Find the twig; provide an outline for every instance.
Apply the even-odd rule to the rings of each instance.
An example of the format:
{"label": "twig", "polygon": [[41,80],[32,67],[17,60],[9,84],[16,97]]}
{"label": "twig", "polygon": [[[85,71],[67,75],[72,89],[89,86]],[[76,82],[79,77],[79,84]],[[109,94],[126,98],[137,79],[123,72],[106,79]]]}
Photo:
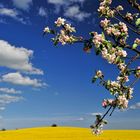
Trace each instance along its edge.
{"label": "twig", "polygon": [[133,7],[137,9],[139,12],[140,10],[140,4],[137,3],[137,0],[127,0],[132,6]]}
{"label": "twig", "polygon": [[96,125],[96,127],[101,123],[99,122],[103,122],[102,121],[109,112],[111,110],[112,106],[110,106],[108,110],[106,112],[98,122]]}
{"label": "twig", "polygon": [[[138,32],[134,29],[128,25],[126,26],[135,33],[139,35],[140,35],[140,32]],[[114,20],[115,19],[120,22],[123,22],[121,20],[114,16]]]}
{"label": "twig", "polygon": [[[136,28],[136,26],[129,22],[126,17],[119,12],[116,8],[113,8],[117,13],[124,21],[128,23],[135,28]],[[133,28],[127,25],[129,29],[130,29],[139,35],[140,35],[140,31],[137,31],[137,29],[133,29]]]}
{"label": "twig", "polygon": [[130,87],[133,87],[135,83],[139,81],[140,78],[136,78],[130,85]]}

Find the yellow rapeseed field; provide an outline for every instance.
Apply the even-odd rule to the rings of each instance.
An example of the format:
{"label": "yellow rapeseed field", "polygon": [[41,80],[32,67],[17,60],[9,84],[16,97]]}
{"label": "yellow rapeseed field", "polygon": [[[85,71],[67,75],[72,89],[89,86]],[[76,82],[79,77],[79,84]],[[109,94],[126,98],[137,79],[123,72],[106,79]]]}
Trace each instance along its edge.
{"label": "yellow rapeseed field", "polygon": [[99,136],[95,136],[92,134],[90,129],[86,128],[82,128],[66,127],[41,127],[39,128],[32,128],[26,129],[14,130],[0,131],[0,140],[140,140],[140,130],[105,130],[103,134]]}

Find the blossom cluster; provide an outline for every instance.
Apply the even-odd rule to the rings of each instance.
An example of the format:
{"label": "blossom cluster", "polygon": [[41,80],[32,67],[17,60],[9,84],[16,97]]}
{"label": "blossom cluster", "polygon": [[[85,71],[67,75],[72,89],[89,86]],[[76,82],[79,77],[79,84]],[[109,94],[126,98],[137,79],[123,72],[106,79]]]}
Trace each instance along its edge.
{"label": "blossom cluster", "polygon": [[120,109],[126,109],[128,106],[128,102],[129,102],[125,95],[120,95],[116,98],[118,99],[104,99],[102,103],[102,106],[105,108],[109,106],[113,106],[116,107],[116,106]]}
{"label": "blossom cluster", "polygon": [[[92,82],[94,82],[98,79],[100,80],[100,84],[106,88],[110,93],[110,94],[114,96],[114,99],[104,99],[101,105],[105,108],[109,108],[109,112],[111,108],[126,109],[128,106],[129,100],[132,99],[133,89],[132,87],[133,83],[129,84],[129,82],[130,74],[134,74],[135,78],[140,78],[140,66],[136,68],[133,70],[129,68],[129,66],[133,61],[133,57],[129,62],[125,61],[125,59],[128,55],[127,50],[126,52],[127,46],[128,33],[128,29],[127,25],[119,20],[118,23],[113,23],[115,22],[111,19],[116,16],[116,13],[121,11],[125,9],[120,5],[113,9],[111,9],[112,0],[100,0],[100,5],[98,11],[101,17],[106,17],[100,22],[100,26],[103,30],[102,34],[98,34],[97,32],[91,32],[90,35],[90,39],[85,39],[85,40],[81,37],[73,36],[75,35],[72,34],[76,32],[75,28],[70,25],[65,19],[60,17],[55,21],[55,25],[59,30],[60,31],[53,30],[48,27],[44,28],[44,33],[50,33],[55,35],[55,38],[51,38],[56,46],[60,41],[61,45],[76,43],[76,42],[80,42],[84,44],[84,51],[89,52],[94,47],[97,55],[99,54],[111,64],[115,64],[119,70],[119,74],[116,79],[115,81],[109,80],[105,81],[104,76],[101,70],[98,70],[93,78]],[[102,131],[103,125],[107,123],[108,122],[104,121],[101,115],[97,115],[96,118],[95,124],[91,127],[93,131],[96,135],[98,135],[103,132]],[[137,15],[132,14],[128,11],[123,18],[126,19],[131,22],[134,20]],[[136,38],[134,42],[131,49],[136,51],[137,47],[140,46],[140,39]],[[140,17],[135,24],[140,25]]]}
{"label": "blossom cluster", "polygon": [[92,42],[94,43],[96,48],[98,48],[104,43],[105,39],[103,35],[101,34],[96,33],[98,32],[93,32],[92,35],[94,35]]}
{"label": "blossom cluster", "polygon": [[105,108],[109,106],[114,106],[116,103],[114,99],[104,99],[102,103],[102,106]]}
{"label": "blossom cluster", "polygon": [[[56,46],[59,41],[62,45],[66,45],[64,44],[68,43],[70,44],[76,41],[77,39],[72,35],[69,33],[76,32],[75,28],[71,26],[72,25],[65,22],[67,21],[63,18],[59,17],[55,22],[55,24],[57,27],[61,27],[60,31],[58,32],[57,33],[56,37],[51,39],[53,40],[53,41]],[[53,33],[56,31],[49,29],[49,27],[45,27],[44,32],[45,33]]]}
{"label": "blossom cluster", "polygon": [[116,39],[121,43],[119,44],[123,44],[123,46],[126,42],[126,40],[128,36],[128,28],[126,24],[122,22],[117,23],[115,24],[111,24],[110,19],[109,21],[106,17],[104,20],[101,20],[100,24],[103,29],[107,34],[107,35],[115,37],[115,39]]}
{"label": "blossom cluster", "polygon": [[116,106],[120,109],[126,109],[128,106],[128,102],[129,102],[125,95],[121,95],[116,98],[118,99],[104,99],[102,103],[102,106],[105,108],[109,106],[113,106],[116,107]]}
{"label": "blossom cluster", "polygon": [[116,10],[112,10],[111,11],[110,6],[112,2],[112,0],[101,0],[100,7],[99,5],[98,11],[100,15],[104,15],[108,17],[114,17],[115,11]]}
{"label": "blossom cluster", "polygon": [[120,47],[114,47],[112,43],[104,38],[104,35],[100,34],[96,33],[98,32],[93,32],[94,37],[93,38],[93,42],[96,48],[99,49],[100,49],[103,59],[104,58],[110,63],[114,64],[118,64],[118,67],[122,63],[121,58],[125,58],[127,56],[127,52]]}
{"label": "blossom cluster", "polygon": [[97,116],[96,114],[96,119],[94,125],[91,125],[91,127],[93,131],[92,131],[95,135],[99,135],[104,131],[102,131],[104,124],[107,124],[107,121],[101,118],[103,117],[99,114]]}
{"label": "blossom cluster", "polygon": [[130,99],[132,99],[133,88],[132,88],[128,86],[122,86],[121,84],[123,79],[123,82],[127,82],[129,81],[128,76],[119,76],[117,77],[117,81],[109,81],[111,80],[106,81],[102,79],[103,78],[102,74],[103,75],[101,70],[97,71],[96,70],[96,74],[95,76],[97,81],[97,78],[101,78],[100,81],[101,79],[101,84],[103,81],[103,87],[104,85],[106,89],[110,91],[111,94],[115,96],[115,99],[104,99],[102,103],[102,106],[105,108],[109,106],[116,107],[118,107],[120,109],[126,109],[128,107],[128,103]]}

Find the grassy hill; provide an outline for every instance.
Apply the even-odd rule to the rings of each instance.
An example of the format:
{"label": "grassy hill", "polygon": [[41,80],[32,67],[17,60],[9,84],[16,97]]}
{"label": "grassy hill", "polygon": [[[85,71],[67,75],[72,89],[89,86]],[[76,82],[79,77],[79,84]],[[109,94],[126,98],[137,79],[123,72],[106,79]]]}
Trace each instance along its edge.
{"label": "grassy hill", "polygon": [[0,131],[0,140],[140,140],[140,130],[105,130],[103,134],[99,136],[95,136],[92,134],[90,129],[86,128],[82,128],[66,127],[42,127],[38,128],[33,128],[14,130]]}

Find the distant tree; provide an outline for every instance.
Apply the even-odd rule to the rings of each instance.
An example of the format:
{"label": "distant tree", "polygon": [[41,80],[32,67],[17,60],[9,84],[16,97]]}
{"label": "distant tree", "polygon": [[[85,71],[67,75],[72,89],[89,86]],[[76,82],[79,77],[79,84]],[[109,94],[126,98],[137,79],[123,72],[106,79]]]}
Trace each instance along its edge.
{"label": "distant tree", "polygon": [[[124,109],[128,108],[128,104],[130,99],[132,99],[133,88],[136,83],[140,78],[140,64],[137,65],[135,62],[139,60],[140,56],[140,19],[139,15],[140,11],[140,4],[139,0],[125,0],[125,6],[120,5],[114,6],[116,1],[121,3],[122,0],[115,1],[111,0],[99,0],[100,4],[98,10],[99,15],[101,19],[100,26],[102,30],[102,34],[92,31],[89,33],[90,37],[87,39],[73,34],[77,30],[69,24],[66,20],[60,17],[55,21],[55,26],[59,28],[55,29],[48,28],[47,26],[44,30],[44,34],[49,33],[55,36],[52,40],[55,46],[59,43],[63,45],[68,44],[81,43],[84,45],[83,50],[88,53],[93,49],[94,49],[96,55],[100,55],[110,64],[116,65],[116,72],[118,72],[118,75],[115,80],[106,79],[102,71],[98,69],[92,79],[93,83],[98,80],[101,85],[107,89],[114,98],[110,99],[103,99],[102,106],[107,110],[103,116],[97,114],[95,124],[90,126],[92,128],[94,133],[98,135],[102,132],[102,128],[104,124],[107,124],[107,120],[103,120],[108,113],[111,116],[113,112],[116,108],[120,109]],[[126,6],[129,6],[129,12]],[[131,37],[132,42],[129,41],[130,37]],[[132,38],[131,34],[134,34]]]}
{"label": "distant tree", "polygon": [[57,127],[57,124],[52,124],[51,127]]}
{"label": "distant tree", "polygon": [[1,131],[6,131],[6,129],[4,128],[2,128]]}

